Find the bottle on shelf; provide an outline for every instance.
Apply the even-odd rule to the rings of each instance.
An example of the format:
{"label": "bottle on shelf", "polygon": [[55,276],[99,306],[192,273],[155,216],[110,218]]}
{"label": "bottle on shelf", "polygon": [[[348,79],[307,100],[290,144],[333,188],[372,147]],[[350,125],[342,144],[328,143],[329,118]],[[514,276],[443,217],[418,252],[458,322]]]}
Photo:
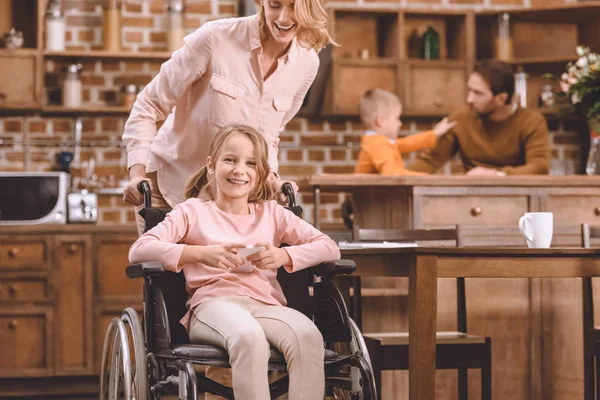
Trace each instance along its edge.
{"label": "bottle on shelf", "polygon": [[511,34],[511,30],[510,17],[508,13],[503,13],[499,15],[497,24],[498,26],[497,35],[494,42],[495,48],[495,58],[501,60],[505,61],[509,61],[513,59],[513,40]]}
{"label": "bottle on shelf", "polygon": [[177,51],[183,44],[183,39],[185,35],[184,0],[168,0],[166,5],[168,26],[167,37],[167,46],[169,51]]}
{"label": "bottle on shelf", "polygon": [[522,107],[527,107],[527,81],[528,75],[526,74],[522,65],[517,67],[517,71],[514,75],[515,88],[514,93],[514,102],[518,105]]}
{"label": "bottle on shelf", "polygon": [[415,28],[414,27],[407,41],[408,54],[408,58],[417,59],[422,58],[421,50],[421,40]]}
{"label": "bottle on shelf", "polygon": [[121,50],[121,0],[105,0],[103,7],[103,35],[104,49],[108,51],[114,51],[116,52]]}
{"label": "bottle on shelf", "polygon": [[47,5],[45,17],[45,49],[49,51],[65,51],[65,19],[61,9],[61,3],[57,0],[50,0]]}
{"label": "bottle on shelf", "polygon": [[62,105],[67,108],[79,108],[82,104],[82,83],[80,77],[80,73],[82,69],[82,65],[79,63],[68,65],[64,70],[63,84],[62,87]]}
{"label": "bottle on shelf", "polygon": [[440,38],[438,33],[431,24],[425,32],[422,37],[422,55],[424,59],[429,60],[436,60],[440,59]]}

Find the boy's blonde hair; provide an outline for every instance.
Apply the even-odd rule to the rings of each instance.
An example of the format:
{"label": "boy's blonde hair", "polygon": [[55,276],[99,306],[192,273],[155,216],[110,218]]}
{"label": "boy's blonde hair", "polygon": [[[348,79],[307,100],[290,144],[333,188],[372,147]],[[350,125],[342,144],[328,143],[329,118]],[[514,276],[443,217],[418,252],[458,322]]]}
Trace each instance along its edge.
{"label": "boy's blonde hair", "polygon": [[[249,126],[240,124],[231,124],[225,126],[218,131],[211,143],[209,154],[213,163],[216,163],[221,153],[226,140],[233,134],[238,133],[247,136],[253,144],[256,165],[257,177],[257,183],[255,188],[250,192],[248,200],[251,203],[271,200],[273,196],[272,186],[267,183],[267,179],[270,172],[270,168],[268,162],[268,146],[263,135],[255,129]],[[215,200],[214,189],[210,186],[214,186],[214,178],[209,180],[208,169],[208,165],[205,165],[192,176],[189,180],[185,190],[185,199],[198,197],[203,188],[211,199]]]}
{"label": "boy's blonde hair", "polygon": [[364,93],[359,104],[359,111],[361,119],[366,126],[372,126],[374,120],[378,113],[386,110],[387,108],[401,104],[399,97],[394,93],[381,89],[377,88],[375,89],[371,89]]}
{"label": "boy's blonde hair", "polygon": [[[324,5],[325,0],[296,0],[294,7],[294,18],[298,24],[298,30],[297,37],[298,43],[304,47],[318,51],[330,43],[337,45],[328,32],[329,17]],[[255,0],[256,9],[260,17],[259,27],[261,39],[264,41],[267,36],[267,28],[265,24],[265,16],[263,6],[261,0]]]}

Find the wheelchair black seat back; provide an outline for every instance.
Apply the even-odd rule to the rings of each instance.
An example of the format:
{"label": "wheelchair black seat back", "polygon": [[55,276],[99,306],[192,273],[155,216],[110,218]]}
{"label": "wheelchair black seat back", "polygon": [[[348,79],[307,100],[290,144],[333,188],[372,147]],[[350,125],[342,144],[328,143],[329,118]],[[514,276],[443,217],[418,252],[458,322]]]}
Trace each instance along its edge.
{"label": "wheelchair black seat back", "polygon": [[[233,400],[232,389],[221,385],[194,371],[193,365],[229,366],[227,353],[224,349],[206,345],[190,344],[187,332],[179,322],[187,311],[186,305],[188,298],[184,274],[167,271],[159,263],[143,263],[128,266],[126,271],[128,278],[144,278],[143,330],[136,313],[128,307],[120,318],[114,318],[107,331],[103,350],[100,383],[100,399],[159,399],[163,394],[178,389],[180,399],[196,399],[197,384],[205,391]],[[328,393],[343,399],[372,400],[376,398],[375,386],[365,343],[359,330],[349,317],[341,295],[333,283],[335,274],[348,274],[355,270],[354,262],[346,260],[339,260],[290,274],[283,267],[277,270],[277,279],[288,301],[288,306],[302,312],[313,320],[322,333],[326,344],[325,368]],[[144,197],[144,207],[139,213],[144,218],[146,231],[154,227],[164,219],[169,210],[151,207],[150,187],[147,182],[142,182],[139,188]],[[287,208],[298,216],[302,215],[302,208],[296,204],[292,186],[287,182],[282,188],[288,199]],[[285,361],[282,354],[276,349],[272,349],[268,368],[275,370],[285,370]],[[285,377],[271,385],[271,394],[274,399],[287,392],[288,381]],[[335,351],[342,342],[345,352]],[[309,293],[312,286],[313,296]]]}

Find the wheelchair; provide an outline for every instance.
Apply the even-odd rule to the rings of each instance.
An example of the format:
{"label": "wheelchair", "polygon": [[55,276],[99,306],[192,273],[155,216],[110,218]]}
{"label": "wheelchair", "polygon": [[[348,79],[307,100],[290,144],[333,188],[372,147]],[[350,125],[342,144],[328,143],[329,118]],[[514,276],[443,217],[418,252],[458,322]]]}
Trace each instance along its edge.
{"label": "wheelchair", "polygon": [[[144,278],[142,323],[133,307],[125,309],[120,316],[112,319],[106,332],[102,354],[99,388],[100,399],[155,400],[167,395],[177,395],[179,399],[197,400],[198,389],[229,399],[234,399],[232,389],[208,378],[201,370],[197,372],[196,366],[230,367],[228,353],[224,348],[209,345],[191,344],[186,329],[178,322],[186,312],[187,293],[184,274],[168,271],[159,263],[150,262],[131,265],[126,268],[127,278]],[[278,268],[277,279],[288,301],[288,306],[296,309],[312,319],[323,335],[325,346],[325,391],[327,398],[350,400],[377,400],[374,378],[365,342],[357,326],[348,315],[347,308],[339,291],[334,284],[334,276],[351,274],[355,269],[355,262],[348,260],[337,260],[290,274],[283,268]],[[151,208],[150,186],[143,181],[138,188],[144,197],[144,208],[139,212],[145,220],[145,230],[149,230],[165,218],[167,210]],[[275,347],[270,348],[269,370],[287,371],[285,359]],[[287,393],[289,380],[286,375],[270,384],[271,400]],[[283,189],[288,199],[288,209],[300,216],[303,209],[296,205],[291,184],[285,183]]]}

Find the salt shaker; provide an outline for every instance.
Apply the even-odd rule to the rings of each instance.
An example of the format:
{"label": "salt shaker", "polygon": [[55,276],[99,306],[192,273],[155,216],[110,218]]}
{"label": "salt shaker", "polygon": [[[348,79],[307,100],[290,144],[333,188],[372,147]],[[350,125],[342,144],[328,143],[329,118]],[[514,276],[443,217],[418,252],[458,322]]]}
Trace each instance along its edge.
{"label": "salt shaker", "polygon": [[177,51],[183,44],[183,39],[185,35],[184,20],[184,0],[169,0],[166,5],[168,25],[167,38],[168,51]]}
{"label": "salt shaker", "polygon": [[78,63],[68,65],[65,69],[65,73],[63,81],[62,100],[63,106],[69,108],[79,108],[82,104],[82,83],[80,77],[80,73],[82,69],[82,65]]}
{"label": "salt shaker", "polygon": [[46,13],[46,21],[45,28],[46,26],[45,47],[47,51],[65,51],[65,19],[62,13],[59,1],[57,0],[49,0]]}

